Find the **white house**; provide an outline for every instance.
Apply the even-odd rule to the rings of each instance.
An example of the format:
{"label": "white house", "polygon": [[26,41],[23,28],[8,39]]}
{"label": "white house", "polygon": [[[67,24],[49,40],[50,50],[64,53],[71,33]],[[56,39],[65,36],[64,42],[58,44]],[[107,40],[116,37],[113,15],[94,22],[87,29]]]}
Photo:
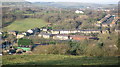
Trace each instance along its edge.
{"label": "white house", "polygon": [[45,31],[49,31],[48,30],[47,28],[43,28],[39,30]]}
{"label": "white house", "polygon": [[2,32],[0,32],[0,35],[2,35]]}
{"label": "white house", "polygon": [[34,31],[31,29],[27,30],[28,33],[32,34]]}
{"label": "white house", "polygon": [[60,30],[60,34],[70,34],[71,32],[71,30]]}
{"label": "white house", "polygon": [[80,13],[83,14],[85,12],[77,10],[74,12],[78,14]]}

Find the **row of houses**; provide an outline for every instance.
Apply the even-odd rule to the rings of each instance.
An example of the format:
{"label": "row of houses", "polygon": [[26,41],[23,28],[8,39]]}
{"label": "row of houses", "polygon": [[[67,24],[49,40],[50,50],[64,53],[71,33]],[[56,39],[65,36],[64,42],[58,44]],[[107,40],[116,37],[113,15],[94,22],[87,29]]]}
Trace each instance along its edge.
{"label": "row of houses", "polygon": [[[107,32],[107,30],[103,30],[101,31],[101,30],[91,30],[91,29],[87,30],[85,28],[84,30],[76,29],[75,30],[63,30],[64,29],[52,30],[52,29],[42,28],[41,30],[40,28],[34,28],[34,29],[30,29],[25,32],[22,33],[18,33],[18,31],[10,31],[7,33],[15,35],[17,39],[18,38],[19,39],[19,38],[22,38],[26,36],[30,36],[30,35],[38,35],[39,37],[43,36],[44,38],[48,38],[54,35],[59,35],[60,34],[82,33],[82,34],[91,34],[91,33],[100,34],[100,33],[103,33],[103,32],[106,33]],[[38,34],[39,34],[39,35]]]}
{"label": "row of houses", "polygon": [[51,33],[54,34],[64,34],[77,33],[82,33],[86,34],[95,33],[101,33],[101,31],[99,30],[51,30]]}
{"label": "row of houses", "polygon": [[99,21],[98,22],[98,23],[102,23],[111,17],[112,15],[109,14],[107,15]]}
{"label": "row of houses", "polygon": [[[37,34],[40,38],[43,34],[44,39],[45,38],[49,38],[51,36],[59,34],[64,34],[77,33],[89,34],[94,33],[98,34],[104,32],[106,33],[108,31],[104,30],[103,31],[97,30],[54,30],[42,29],[42,30],[35,32],[33,31],[35,30],[29,30],[26,32],[20,33],[22,34],[17,34],[17,32],[15,31],[9,32],[9,34],[12,34],[16,36],[16,38],[23,38],[25,36],[34,35],[36,32]],[[45,32],[43,33],[40,32]],[[39,34],[40,35],[38,35],[38,34]]]}
{"label": "row of houses", "polygon": [[51,38],[55,40],[79,40],[92,39],[98,39],[100,38],[89,36],[85,36],[75,35],[63,34],[49,34],[51,33],[47,34],[49,33],[42,34],[44,33],[40,34],[39,33],[38,37],[49,39]]}
{"label": "row of houses", "polygon": [[13,35],[17,37],[15,38],[24,38],[22,37],[32,35],[40,33],[41,30],[38,28],[33,28],[35,29],[30,29],[25,32],[21,33],[18,32],[20,31],[8,31],[8,34],[12,34]]}
{"label": "row of houses", "polygon": [[95,26],[96,26],[109,27],[109,26],[112,27],[116,25],[118,21],[118,18],[114,15],[107,15],[106,18],[102,19],[96,23],[95,22]]}

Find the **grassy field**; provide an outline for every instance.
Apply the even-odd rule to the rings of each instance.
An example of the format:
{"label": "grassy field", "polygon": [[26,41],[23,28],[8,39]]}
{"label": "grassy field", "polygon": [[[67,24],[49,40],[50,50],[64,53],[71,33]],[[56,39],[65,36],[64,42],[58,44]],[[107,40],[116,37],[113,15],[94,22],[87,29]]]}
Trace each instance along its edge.
{"label": "grassy field", "polygon": [[116,57],[105,57],[99,58],[101,57],[97,58],[99,57],[90,57],[76,56],[61,55],[9,55],[7,56],[3,56],[2,59],[3,61],[3,65],[117,65],[118,63],[118,58]]}
{"label": "grassy field", "polygon": [[12,30],[21,31],[25,31],[29,29],[31,29],[37,27],[39,28],[43,26],[47,25],[47,22],[43,21],[45,20],[40,19],[36,19],[28,18],[30,19],[18,20],[17,20],[10,25],[4,28],[3,30],[8,30],[8,31]]}

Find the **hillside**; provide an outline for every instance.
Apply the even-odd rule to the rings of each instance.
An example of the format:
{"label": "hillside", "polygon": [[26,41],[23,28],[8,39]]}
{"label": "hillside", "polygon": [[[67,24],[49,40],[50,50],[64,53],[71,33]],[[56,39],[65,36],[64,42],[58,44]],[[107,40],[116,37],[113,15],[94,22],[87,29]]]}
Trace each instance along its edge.
{"label": "hillside", "polygon": [[45,20],[39,19],[35,19],[30,18],[22,20],[17,20],[8,26],[3,29],[4,30],[9,30],[7,31],[14,30],[21,31],[25,31],[29,29],[31,29],[37,27],[39,28],[44,26],[47,25],[47,22],[43,21]]}

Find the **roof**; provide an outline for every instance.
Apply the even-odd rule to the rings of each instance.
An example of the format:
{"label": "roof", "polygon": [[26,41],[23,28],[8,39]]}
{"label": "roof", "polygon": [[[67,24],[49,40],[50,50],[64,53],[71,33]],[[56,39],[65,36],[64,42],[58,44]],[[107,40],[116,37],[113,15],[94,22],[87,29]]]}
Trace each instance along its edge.
{"label": "roof", "polygon": [[70,35],[64,34],[56,34],[56,36],[68,36]]}
{"label": "roof", "polygon": [[25,35],[21,33],[22,34],[20,34],[20,33],[16,35]]}
{"label": "roof", "polygon": [[7,31],[10,32],[19,32],[17,31]]}
{"label": "roof", "polygon": [[42,35],[52,35],[54,34],[48,33],[39,33]]}
{"label": "roof", "polygon": [[49,45],[47,44],[33,44],[36,45]]}
{"label": "roof", "polygon": [[62,31],[60,30],[51,30],[54,31]]}
{"label": "roof", "polygon": [[78,30],[81,31],[101,31],[99,30],[93,30],[89,29],[91,30]]}
{"label": "roof", "polygon": [[58,29],[56,30],[51,30],[54,31],[76,31],[78,30],[74,30],[72,29],[73,30],[67,29]]}
{"label": "roof", "polygon": [[31,48],[21,47],[17,47],[18,49],[22,49],[28,51],[30,51]]}
{"label": "roof", "polygon": [[86,36],[74,35],[70,35],[70,37],[79,37],[83,38],[88,37],[92,37],[90,36]]}

